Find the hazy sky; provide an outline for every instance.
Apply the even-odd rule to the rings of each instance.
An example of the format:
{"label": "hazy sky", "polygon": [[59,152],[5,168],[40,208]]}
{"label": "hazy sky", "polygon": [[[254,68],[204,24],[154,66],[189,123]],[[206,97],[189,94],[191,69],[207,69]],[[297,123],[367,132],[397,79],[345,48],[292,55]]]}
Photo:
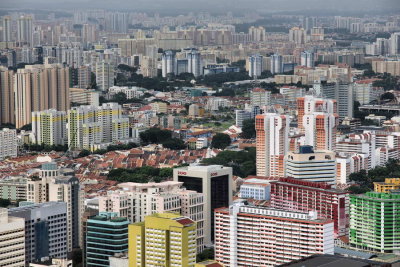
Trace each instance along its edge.
{"label": "hazy sky", "polygon": [[55,9],[66,8],[70,9],[79,8],[96,8],[119,9],[144,10],[162,11],[167,10],[171,11],[176,10],[201,11],[208,10],[212,11],[215,10],[222,11],[247,9],[248,10],[255,10],[267,12],[272,11],[314,10],[338,10],[349,11],[388,10],[400,10],[400,0],[0,0],[0,8],[44,8]]}

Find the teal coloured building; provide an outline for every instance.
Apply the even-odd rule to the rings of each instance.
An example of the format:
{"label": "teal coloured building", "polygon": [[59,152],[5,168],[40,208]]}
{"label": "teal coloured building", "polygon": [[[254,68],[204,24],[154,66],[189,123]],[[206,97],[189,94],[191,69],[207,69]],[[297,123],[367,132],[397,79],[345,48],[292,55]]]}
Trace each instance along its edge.
{"label": "teal coloured building", "polygon": [[360,195],[350,195],[350,231],[349,235],[350,243],[352,246],[360,249],[383,253],[400,253],[400,191],[396,192],[392,190],[392,193],[386,193],[370,192]]}
{"label": "teal coloured building", "polygon": [[122,217],[118,217],[117,213],[107,212],[102,212],[95,216],[94,216],[87,220],[87,225],[85,239],[85,258],[87,267],[106,267],[110,266],[109,260],[109,256],[113,256],[117,253],[123,253],[128,251],[128,231],[129,219]]}
{"label": "teal coloured building", "polygon": [[0,199],[7,199],[11,201],[23,200],[27,200],[26,191],[27,179],[22,177],[11,177],[0,180]]}

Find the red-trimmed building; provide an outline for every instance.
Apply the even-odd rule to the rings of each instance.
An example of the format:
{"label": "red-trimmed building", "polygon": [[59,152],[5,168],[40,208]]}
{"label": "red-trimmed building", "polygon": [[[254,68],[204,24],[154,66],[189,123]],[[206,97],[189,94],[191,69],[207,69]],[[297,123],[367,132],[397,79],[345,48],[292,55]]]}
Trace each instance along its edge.
{"label": "red-trimmed building", "polygon": [[349,192],[332,188],[332,186],[325,183],[304,181],[291,178],[281,178],[277,181],[270,181],[271,187],[271,207],[278,209],[281,209],[298,212],[318,211],[319,218],[333,219],[334,223],[334,234],[335,238],[342,236],[348,235],[349,223]]}
{"label": "red-trimmed building", "polygon": [[235,266],[239,267],[256,266],[275,266],[280,265],[304,258],[316,254],[334,254],[333,221],[328,219],[319,219],[315,211],[306,213],[294,212],[262,207],[245,205],[244,202],[238,202],[227,208],[216,209],[215,214],[215,259],[226,266]]}

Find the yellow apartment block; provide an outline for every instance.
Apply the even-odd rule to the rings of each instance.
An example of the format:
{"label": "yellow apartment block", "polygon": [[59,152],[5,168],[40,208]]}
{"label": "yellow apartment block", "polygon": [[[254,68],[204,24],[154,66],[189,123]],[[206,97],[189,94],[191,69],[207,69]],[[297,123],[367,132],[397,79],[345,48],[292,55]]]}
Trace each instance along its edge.
{"label": "yellow apartment block", "polygon": [[400,178],[387,178],[386,177],[385,182],[374,182],[374,190],[375,192],[384,193],[389,193],[389,190],[400,190]]}
{"label": "yellow apartment block", "polygon": [[187,217],[183,217],[176,213],[159,213],[144,217],[146,221],[129,225],[129,246],[128,250],[129,262],[130,267],[160,266],[169,267],[175,266],[188,267],[194,267],[196,263],[196,254],[197,250],[196,241],[196,223]]}

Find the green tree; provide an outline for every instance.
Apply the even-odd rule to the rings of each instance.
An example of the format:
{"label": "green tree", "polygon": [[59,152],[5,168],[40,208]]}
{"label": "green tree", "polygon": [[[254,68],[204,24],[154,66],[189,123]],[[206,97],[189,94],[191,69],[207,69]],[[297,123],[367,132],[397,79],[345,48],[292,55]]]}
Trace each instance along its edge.
{"label": "green tree", "polygon": [[174,150],[178,150],[185,149],[186,147],[185,143],[180,139],[176,138],[172,138],[167,140],[162,143],[163,147],[166,148]]}
{"label": "green tree", "polygon": [[90,155],[92,153],[88,150],[82,150],[78,155],[78,157],[85,157]]}
{"label": "green tree", "polygon": [[224,149],[231,144],[231,139],[229,135],[222,133],[217,133],[217,134],[213,136],[212,140],[211,145],[213,148],[222,149]]}
{"label": "green tree", "polygon": [[255,124],[255,119],[246,119],[248,120],[244,120],[243,123],[241,137],[247,139],[255,138],[256,137]]}
{"label": "green tree", "polygon": [[154,127],[140,133],[140,137],[142,142],[145,144],[160,144],[169,139],[171,139],[172,135],[172,132],[168,130],[162,130],[159,128]]}

